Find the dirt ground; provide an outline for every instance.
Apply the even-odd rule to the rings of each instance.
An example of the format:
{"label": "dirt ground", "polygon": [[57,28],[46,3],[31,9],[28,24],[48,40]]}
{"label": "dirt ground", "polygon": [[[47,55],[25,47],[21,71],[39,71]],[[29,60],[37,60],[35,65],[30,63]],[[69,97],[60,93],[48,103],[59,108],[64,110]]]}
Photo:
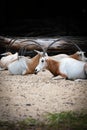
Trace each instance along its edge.
{"label": "dirt ground", "polygon": [[73,81],[62,79],[54,79],[52,78],[52,74],[48,71],[47,70],[44,72],[40,72],[36,75],[32,74],[33,75],[20,76],[22,75],[12,75],[6,70],[4,71],[0,71],[0,120],[6,121],[7,120],[12,120],[14,121],[24,119],[30,117],[32,117],[38,119],[42,118],[43,116],[44,115],[49,112],[58,112],[72,110],[76,111],[81,110],[87,110],[87,80],[77,81]]}

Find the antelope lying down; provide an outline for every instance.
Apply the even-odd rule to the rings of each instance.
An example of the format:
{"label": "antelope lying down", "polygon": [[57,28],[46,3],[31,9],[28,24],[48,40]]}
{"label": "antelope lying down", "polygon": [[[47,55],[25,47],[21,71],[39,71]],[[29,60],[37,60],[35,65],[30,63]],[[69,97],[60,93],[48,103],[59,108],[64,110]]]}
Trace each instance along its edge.
{"label": "antelope lying down", "polygon": [[49,70],[54,76],[58,76],[59,75],[66,79],[73,79],[71,80],[80,79],[86,79],[87,77],[87,63],[82,61],[79,61],[75,59],[71,58],[64,58],[58,61],[54,60],[48,56],[44,56],[40,58],[39,63],[35,69],[35,74],[37,74],[40,70],[45,69]]}
{"label": "antelope lying down", "polygon": [[20,75],[33,74],[36,66],[38,65],[40,57],[44,54],[43,53],[38,51],[38,54],[32,58],[28,59],[30,58],[24,57],[18,57],[20,58],[16,60],[8,65],[8,69],[11,74],[13,74],[18,75],[16,74]]}

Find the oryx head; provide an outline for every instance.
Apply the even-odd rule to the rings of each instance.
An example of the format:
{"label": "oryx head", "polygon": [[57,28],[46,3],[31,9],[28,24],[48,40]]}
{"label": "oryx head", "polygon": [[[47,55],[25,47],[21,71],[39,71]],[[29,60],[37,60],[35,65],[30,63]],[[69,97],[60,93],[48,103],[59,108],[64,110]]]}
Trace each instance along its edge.
{"label": "oryx head", "polygon": [[35,69],[35,72],[34,73],[36,74],[40,71],[44,69],[46,69],[47,65],[47,62],[48,56],[42,56],[39,60],[39,62]]}

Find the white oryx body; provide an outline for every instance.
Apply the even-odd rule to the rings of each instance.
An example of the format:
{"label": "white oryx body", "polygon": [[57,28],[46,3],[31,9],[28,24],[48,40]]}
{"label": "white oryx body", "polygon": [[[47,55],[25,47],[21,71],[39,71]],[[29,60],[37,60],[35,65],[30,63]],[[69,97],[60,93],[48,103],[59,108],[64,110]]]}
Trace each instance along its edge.
{"label": "white oryx body", "polygon": [[66,78],[75,80],[76,79],[86,79],[87,77],[87,64],[84,62],[76,60],[72,58],[65,58],[60,61],[59,70],[60,73],[66,75]]}
{"label": "white oryx body", "polygon": [[40,58],[39,63],[35,69],[35,74],[37,74],[40,70],[45,69],[49,70],[54,76],[58,76],[59,75],[66,79],[73,79],[71,80],[80,79],[86,79],[87,77],[87,63],[82,61],[79,61],[75,59],[71,58],[64,58],[59,61],[54,60],[48,56],[43,56],[45,57]]}
{"label": "white oryx body", "polygon": [[27,63],[30,62],[30,59],[29,59],[25,57],[19,57],[19,59],[13,62],[8,65],[8,69],[11,74],[18,75],[16,74],[22,75],[26,73],[26,69],[27,71],[28,69]]}

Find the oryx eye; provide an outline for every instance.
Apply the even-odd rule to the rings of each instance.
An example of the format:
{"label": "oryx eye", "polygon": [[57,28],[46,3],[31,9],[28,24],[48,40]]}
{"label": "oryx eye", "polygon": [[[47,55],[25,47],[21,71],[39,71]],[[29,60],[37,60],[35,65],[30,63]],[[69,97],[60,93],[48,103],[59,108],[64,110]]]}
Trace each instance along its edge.
{"label": "oryx eye", "polygon": [[82,54],[79,54],[79,56],[82,56]]}

